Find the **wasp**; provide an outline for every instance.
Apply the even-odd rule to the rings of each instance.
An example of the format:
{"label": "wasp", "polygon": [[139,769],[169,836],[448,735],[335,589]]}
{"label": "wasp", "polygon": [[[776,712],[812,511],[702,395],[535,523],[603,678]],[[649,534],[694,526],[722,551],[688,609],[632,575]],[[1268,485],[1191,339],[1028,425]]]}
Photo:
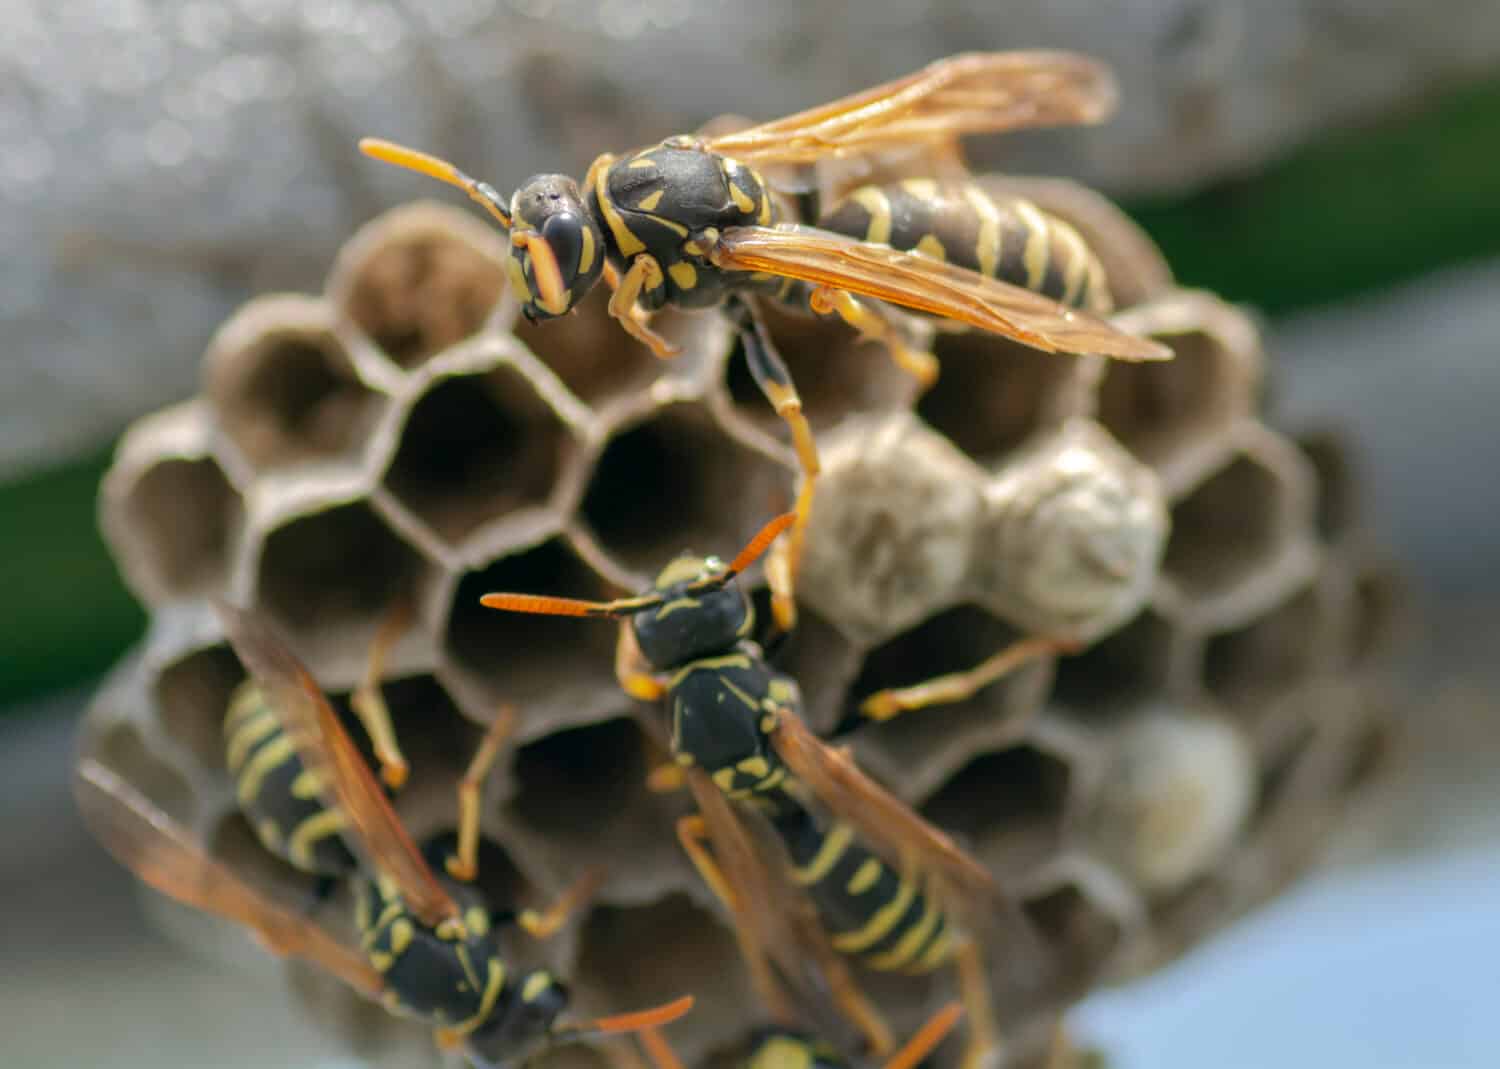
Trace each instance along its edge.
{"label": "wasp", "polygon": [[1099,317],[1110,308],[1103,268],[1073,228],[1020,197],[994,199],[978,183],[923,180],[860,188],[827,209],[768,182],[757,167],[804,168],[820,161],[924,147],[956,156],[960,136],[1048,125],[1100,122],[1111,112],[1118,94],[1106,68],[1075,53],[1037,51],[954,55],[900,79],[788,117],[716,137],[681,135],[619,157],[602,154],[580,184],[561,174],[534,175],[508,198],[443,160],[381,140],[364,139],[360,148],[372,157],[428,175],[467,191],[510,235],[509,275],[529,320],[566,315],[602,277],[614,292],[608,309],[625,330],[662,358],[678,351],[648,325],[652,313],[664,307],[724,307],[740,336],[751,375],[790,431],[802,475],[794,526],[773,570],[773,608],[778,625],[789,630],[796,614],[793,593],[819,465],[816,446],[793,381],[747,297],[760,296],[842,318],[864,336],[881,340],[902,367],[928,386],[937,375],[936,358],[909,345],[890,316],[860,298],[870,298],[1016,339],[1041,350],[1139,360],[1170,358],[1170,350],[1154,341],[1123,333]]}
{"label": "wasp", "polygon": [[[1003,934],[1018,953],[1032,946],[1027,924],[1006,904],[992,875],[946,836],[861,772],[847,755],[813,735],[800,716],[796,681],[772,667],[751,637],[755,611],[745,591],[734,582],[796,519],[788,512],[767,523],[730,562],[686,554],[661,569],[650,591],[605,603],[507,592],[483,595],[481,603],[497,610],[622,620],[615,669],[623,690],[642,701],[665,701],[670,713],[669,742],[675,767],[694,795],[699,812],[678,821],[678,839],[706,882],[732,914],[740,946],[758,993],[779,1020],[794,1019],[798,1013],[776,975],[795,985],[804,1005],[825,988],[842,1016],[858,1028],[876,1054],[890,1051],[892,1034],[842,963],[849,956],[876,970],[925,974],[956,964],[970,1026],[968,1064],[974,1064],[998,1043],[978,937]],[[778,856],[767,852],[746,816],[757,810],[781,848]],[[994,931],[1001,917],[1012,921],[1004,933]]]}
{"label": "wasp", "polygon": [[[557,1024],[569,1001],[568,987],[543,968],[515,974],[504,963],[499,945],[500,921],[473,887],[437,876],[395,814],[380,785],[309,673],[267,625],[250,614],[220,605],[230,641],[279,719],[298,755],[306,782],[328,811],[343,815],[340,836],[359,864],[355,918],[361,947],[349,947],[298,911],[286,908],[210,857],[188,832],[122,779],[92,757],[80,761],[75,782],[80,809],[99,840],[144,882],[173,898],[247,927],[274,953],[309,960],[394,1014],[421,1019],[433,1026],[439,1046],[462,1050],[473,1065],[488,1069],[523,1060],[547,1045],[668,1024],[691,1009],[691,996],[653,1009],[577,1024]],[[586,881],[569,890],[545,913],[521,913],[521,926],[540,939],[554,933],[592,889]]]}

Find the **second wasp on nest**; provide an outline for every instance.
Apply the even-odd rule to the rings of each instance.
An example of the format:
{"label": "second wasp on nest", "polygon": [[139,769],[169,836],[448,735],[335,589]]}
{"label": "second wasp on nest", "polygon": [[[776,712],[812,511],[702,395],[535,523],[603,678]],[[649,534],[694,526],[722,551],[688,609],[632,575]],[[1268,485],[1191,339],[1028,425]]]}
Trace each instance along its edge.
{"label": "second wasp on nest", "polygon": [[[787,218],[844,221],[838,255],[947,279],[930,242],[1102,312],[1100,276],[1118,309],[1111,326],[1046,301],[1060,330],[1168,347],[1175,360],[1137,364],[1048,354],[985,331],[950,333],[882,306],[846,303],[867,276],[808,277],[838,317],[806,318],[771,301],[747,315],[679,311],[667,267],[721,268],[719,239],[655,273],[626,260],[613,224],[549,223],[548,208],[473,191],[520,226],[507,243],[459,212],[418,204],[372,222],[344,248],[322,297],[253,301],[220,330],[206,359],[205,397],[141,421],[126,438],[103,490],[103,523],[128,581],[153,610],[151,635],[95,706],[86,753],[171,818],[207,857],[264,895],[305,895],[305,880],[270,854],[233,794],[219,725],[243,676],[210,601],[244,604],[280,631],[341,712],[382,699],[411,771],[393,805],[424,854],[448,854],[466,759],[506,705],[518,712],[478,815],[480,880],[491,901],[535,901],[574,885],[598,864],[609,873],[577,925],[515,954],[572,981],[576,1004],[594,1013],[695,994],[696,1010],[672,1027],[673,1043],[694,1063],[740,1050],[765,1016],[732,926],[674,833],[692,813],[687,798],[648,789],[648,773],[671,744],[658,713],[619,693],[609,628],[487,611],[480,595],[515,590],[595,602],[638,588],[679,552],[742,545],[816,458],[822,477],[799,483],[805,552],[787,545],[779,579],[795,574],[800,618],[770,662],[799,685],[808,726],[846,745],[879,785],[969,850],[1002,891],[995,916],[1018,916],[1036,955],[989,953],[983,983],[1008,1060],[1022,1064],[1046,1048],[1059,1012],[1096,985],[1166,959],[1286,882],[1380,762],[1390,718],[1376,691],[1393,590],[1354,518],[1346,472],[1326,438],[1287,440],[1259,421],[1260,342],[1253,323],[1209,295],[1178,291],[1154,247],[1105,201],[1064,181],[968,177],[952,150],[910,151],[901,137],[851,158],[765,167],[771,186],[792,170],[804,189]],[[1076,57],[1018,54],[940,64],[892,86],[927,86],[946,108],[983,101],[942,79],[981,66],[1043,75],[995,125],[1102,118],[1113,99],[1096,65]],[[893,978],[850,966],[895,1038],[914,1034],[948,992],[952,970]],[[301,990],[387,1064],[414,1064],[422,1041],[301,971]],[[662,299],[648,330],[682,353],[666,362],[616,328],[600,294],[561,283],[583,269],[586,232],[599,273],[611,250],[621,254],[615,317],[644,337],[632,298]],[[943,373],[927,393],[859,334],[876,334],[918,367],[930,351]],[[368,650],[398,603],[414,607],[412,623],[370,673]],[[886,209],[912,255],[868,253]],[[584,199],[630,161],[690,151],[672,143],[597,168]],[[650,215],[653,190],[609,182],[605,194]],[[919,218],[928,195],[959,188],[966,208]],[[795,120],[858,118],[862,94]],[[318,917],[336,936],[352,916],[338,892]],[[736,185],[758,219],[765,201],[717,163],[708,175]],[[794,448],[782,444],[761,393],[793,427]],[[715,148],[755,142],[755,130],[707,140]],[[937,234],[964,210],[975,232]],[[594,1058],[580,1045],[541,1058]],[[888,715],[941,697],[948,706]]]}

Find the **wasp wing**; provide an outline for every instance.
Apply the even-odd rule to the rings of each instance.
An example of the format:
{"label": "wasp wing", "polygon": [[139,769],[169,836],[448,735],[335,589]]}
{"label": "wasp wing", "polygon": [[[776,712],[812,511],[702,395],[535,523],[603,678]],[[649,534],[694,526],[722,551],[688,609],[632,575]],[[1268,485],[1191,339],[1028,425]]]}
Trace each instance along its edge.
{"label": "wasp wing", "polygon": [[93,758],[83,758],[75,771],[74,794],[87,826],[104,847],[143,882],[176,901],[250,928],[270,950],[280,955],[302,958],[329,972],[373,1000],[383,988],[379,974],[365,959],[304,917],[277,904],[207,854],[186,830],[127,782]]}
{"label": "wasp wing", "polygon": [[889,146],[951,141],[966,134],[996,133],[1031,127],[1098,123],[1112,114],[1119,94],[1109,69],[1089,57],[1058,50],[960,54],[934,63],[905,77],[784,118],[706,140],[707,149],[749,164],[801,163],[868,152]]}
{"label": "wasp wing", "polygon": [[344,836],[351,848],[370,869],[385,874],[397,883],[408,907],[428,927],[460,914],[459,906],[441,887],[316,682],[298,659],[266,623],[253,615],[219,602],[218,609],[230,643],[280,719],[305,767],[315,775],[324,806],[344,812],[349,826]]}
{"label": "wasp wing", "polygon": [[773,227],[737,227],[726,230],[709,253],[710,260],[722,269],[768,273],[808,281],[943,317],[1010,338],[1042,351],[1101,356],[1133,361],[1170,359],[1172,351],[1154,340],[1133,336],[1090,314],[1059,303],[1034,292],[921,254],[904,252],[799,224]]}

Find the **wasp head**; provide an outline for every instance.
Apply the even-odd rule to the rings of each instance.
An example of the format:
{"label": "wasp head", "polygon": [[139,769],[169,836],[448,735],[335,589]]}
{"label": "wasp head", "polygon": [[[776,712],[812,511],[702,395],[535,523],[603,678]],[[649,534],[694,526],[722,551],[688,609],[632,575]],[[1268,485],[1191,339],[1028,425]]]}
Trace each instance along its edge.
{"label": "wasp head", "polygon": [[511,248],[508,268],[513,286],[524,297],[523,313],[532,321],[566,315],[597,281],[604,266],[603,232],[591,216],[575,182],[565,175],[536,175],[526,181],[513,196],[511,204]]}
{"label": "wasp head", "polygon": [[662,596],[660,605],[631,617],[636,639],[643,654],[656,667],[665,669],[714,652],[727,651],[753,627],[753,610],[746,594],[733,582],[703,587],[704,582],[727,570],[719,559],[683,556],[669,563],[657,577],[653,590]]}

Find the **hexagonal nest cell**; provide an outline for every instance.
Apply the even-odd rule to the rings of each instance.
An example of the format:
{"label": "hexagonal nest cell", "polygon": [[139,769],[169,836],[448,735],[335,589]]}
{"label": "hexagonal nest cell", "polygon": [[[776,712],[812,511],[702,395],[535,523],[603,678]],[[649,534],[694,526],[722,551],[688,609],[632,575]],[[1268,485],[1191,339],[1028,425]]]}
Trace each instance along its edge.
{"label": "hexagonal nest cell", "polygon": [[259,468],[275,468],[303,462],[346,457],[359,450],[386,400],[359,380],[351,360],[328,326],[326,312],[313,302],[300,298],[272,298],[249,306],[219,333],[207,358],[206,392],[216,408],[222,429],[249,462]]}
{"label": "hexagonal nest cell", "polygon": [[1119,919],[1101,903],[1095,902],[1083,884],[1070,882],[1027,899],[1023,904],[1023,910],[1036,927],[1057,961],[1060,975],[1068,979],[1068,987],[1074,991],[1086,990],[1121,943],[1124,933]]}
{"label": "hexagonal nest cell", "polygon": [[977,331],[959,334],[940,334],[934,350],[942,366],[937,383],[917,403],[917,413],[967,454],[983,463],[997,460],[1043,428],[1058,424],[1066,415],[1083,367],[1078,360],[1068,356],[1045,353]]}
{"label": "hexagonal nest cell", "polygon": [[647,901],[658,896],[665,886],[686,881],[690,871],[673,832],[674,819],[691,808],[686,798],[654,793],[647,788],[647,776],[653,766],[666,759],[664,753],[650,746],[639,725],[628,715],[546,735],[517,749],[511,770],[518,792],[507,807],[507,822],[522,831],[533,845],[531,854],[543,856],[550,867],[573,864],[588,856],[616,873],[605,892],[612,901]]}
{"label": "hexagonal nest cell", "polygon": [[1128,707],[1141,698],[1161,692],[1167,685],[1174,667],[1179,643],[1178,627],[1154,609],[1148,608],[1115,633],[1095,643],[1080,654],[1063,658],[1059,661],[1054,695],[1058,703],[1074,713],[1090,717],[1104,717]]}
{"label": "hexagonal nest cell", "polygon": [[[840,320],[797,311],[777,301],[763,300],[758,304],[774,350],[782,358],[802,400],[805,412],[815,431],[830,428],[854,413],[905,407],[916,394],[916,381],[896,365],[882,345],[863,340]],[[775,433],[783,424],[750,373],[741,339],[737,336],[725,372],[729,396],[737,411],[750,421]]]}
{"label": "hexagonal nest cell", "polygon": [[[597,1012],[617,1012],[668,1001],[690,991],[697,998],[693,1012],[671,1028],[671,1043],[688,1065],[698,1063],[714,1040],[755,1021],[758,1003],[751,989],[733,937],[717,918],[682,893],[675,893],[645,907],[600,907],[591,911],[582,928],[579,951],[571,977],[581,1003],[591,1005]],[[629,992],[629,1006],[606,1002]]]}
{"label": "hexagonal nest cell", "polygon": [[1243,453],[1174,506],[1172,513],[1172,531],[1162,568],[1188,598],[1210,599],[1227,592],[1263,568],[1277,554],[1286,535],[1282,499],[1284,492],[1279,476]]}
{"label": "hexagonal nest cell", "polygon": [[443,642],[452,666],[494,702],[507,701],[519,706],[523,736],[557,728],[555,716],[570,724],[593,714],[604,715],[603,701],[618,704],[619,691],[611,670],[616,629],[609,621],[515,614],[486,608],[478,601],[483,594],[494,592],[534,593],[596,600],[609,595],[604,583],[562,538],[554,538],[538,546],[510,554],[462,574],[451,599]]}
{"label": "hexagonal nest cell", "polygon": [[1318,588],[1309,586],[1268,614],[1239,629],[1209,637],[1204,652],[1204,684],[1208,691],[1230,708],[1240,712],[1253,712],[1269,699],[1302,686],[1324,664],[1327,654],[1327,623]]}
{"label": "hexagonal nest cell", "polygon": [[921,807],[923,815],[964,842],[995,872],[1021,873],[1050,856],[1060,845],[1070,800],[1071,768],[1066,760],[1033,744],[1025,743],[1002,750],[981,754],[964,766]]}
{"label": "hexagonal nest cell", "polygon": [[175,742],[185,747],[204,768],[219,770],[224,769],[225,745],[222,728],[232,694],[244,677],[244,672],[234,654],[225,645],[198,650],[164,667],[154,681],[154,698],[163,728]]}
{"label": "hexagonal nest cell", "polygon": [[338,641],[341,632],[371,629],[399,597],[407,596],[427,565],[423,558],[383,522],[370,506],[358,500],[293,518],[267,535],[260,552],[256,601],[282,627],[304,656],[313,657],[307,650]]}
{"label": "hexagonal nest cell", "polygon": [[414,369],[434,355],[478,332],[496,311],[505,290],[505,248],[499,236],[479,221],[448,205],[419,202],[391,212],[365,227],[343,250],[328,287],[343,313],[397,365]]}
{"label": "hexagonal nest cell", "polygon": [[788,503],[792,488],[785,470],[722,434],[700,405],[678,404],[665,407],[649,418],[620,431],[607,445],[589,482],[582,505],[582,516],[603,549],[643,576],[652,576],[683,551],[731,557],[757,529]]}
{"label": "hexagonal nest cell", "polygon": [[154,596],[187,597],[221,588],[226,580],[243,509],[242,501],[213,457],[163,459],[146,469],[125,492],[118,505],[120,519],[129,528],[137,565],[147,572],[141,578]]}
{"label": "hexagonal nest cell", "polygon": [[146,742],[138,728],[126,721],[89,725],[81,751],[124,779],[174,820],[187,827],[193,824],[201,799],[194,787],[182,774],[162,760]]}
{"label": "hexagonal nest cell", "polygon": [[1354,476],[1342,437],[1333,431],[1320,431],[1297,436],[1296,445],[1309,460],[1317,476],[1316,525],[1320,539],[1327,544],[1340,543],[1357,526],[1359,506],[1354,486]]}
{"label": "hexagonal nest cell", "polygon": [[574,446],[567,427],[516,369],[503,364],[489,372],[438,378],[413,404],[401,429],[400,444],[384,477],[386,487],[410,511],[449,543],[457,543],[485,522],[520,508],[545,505]]}
{"label": "hexagonal nest cell", "polygon": [[[646,347],[629,336],[607,310],[609,295],[601,285],[579,302],[571,313],[559,318],[533,323],[520,319],[514,324],[513,333],[580,398],[593,406],[643,390],[662,373],[684,370],[680,362],[659,359]],[[667,312],[653,320],[652,329],[671,335],[674,322],[684,318],[684,313]]]}

